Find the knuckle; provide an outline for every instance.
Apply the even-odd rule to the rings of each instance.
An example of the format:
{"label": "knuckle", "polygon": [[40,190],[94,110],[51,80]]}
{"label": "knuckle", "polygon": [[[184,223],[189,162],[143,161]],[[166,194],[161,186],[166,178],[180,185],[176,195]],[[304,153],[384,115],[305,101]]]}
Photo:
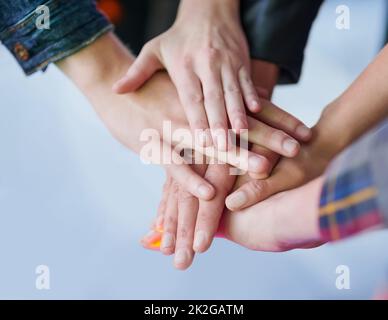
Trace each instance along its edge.
{"label": "knuckle", "polygon": [[168,230],[169,232],[173,230],[177,223],[177,217],[174,215],[169,214],[169,215],[166,216],[164,222],[164,226],[167,232]]}
{"label": "knuckle", "polygon": [[245,113],[243,109],[238,106],[233,106],[235,107],[231,107],[228,112],[229,118],[235,120],[239,120],[244,123],[248,122],[247,121],[246,113]]}
{"label": "knuckle", "polygon": [[212,129],[214,134],[220,134],[225,135],[226,134],[225,130],[227,129],[227,124],[223,122],[219,121],[216,121],[212,123],[211,126]]}
{"label": "knuckle", "polygon": [[172,196],[176,196],[179,190],[179,185],[178,183],[174,181],[171,186],[171,194]]}
{"label": "knuckle", "polygon": [[143,47],[141,51],[141,53],[143,53],[153,50],[154,45],[154,41],[152,40],[151,40],[147,42]]}
{"label": "knuckle", "polygon": [[198,213],[197,223],[202,225],[208,228],[214,224],[214,218],[213,214],[206,212],[201,211],[201,212]]}
{"label": "knuckle", "polygon": [[163,187],[162,191],[163,193],[167,193],[170,187],[171,183],[170,179],[168,178],[164,184]]}
{"label": "knuckle", "polygon": [[189,227],[187,225],[183,224],[179,226],[177,234],[178,238],[183,239],[187,239],[189,234]]}
{"label": "knuckle", "polygon": [[178,203],[184,203],[192,201],[194,198],[189,192],[181,190],[179,193],[178,199]]}
{"label": "knuckle", "polygon": [[265,190],[266,186],[264,185],[266,184],[264,180],[252,180],[249,185],[249,189],[255,197],[257,197],[261,195]]}
{"label": "knuckle", "polygon": [[203,96],[202,92],[196,91],[192,91],[187,94],[186,98],[189,103],[196,105],[200,105],[202,104],[204,99]]}
{"label": "knuckle", "polygon": [[289,124],[295,125],[295,128],[298,124],[298,121],[295,119],[289,114],[285,112],[281,112],[278,116],[277,118],[279,122],[279,123],[286,124],[286,125]]}
{"label": "knuckle", "polygon": [[158,208],[158,214],[162,214],[160,215],[164,214],[164,213],[166,209],[166,201],[161,201]]}
{"label": "knuckle", "polygon": [[273,142],[281,142],[287,137],[282,131],[278,130],[269,130],[267,134],[269,140]]}
{"label": "knuckle", "polygon": [[221,102],[223,99],[223,94],[220,90],[214,89],[212,90],[210,90],[206,91],[206,99],[213,102]]}
{"label": "knuckle", "polygon": [[181,61],[181,64],[183,68],[188,69],[190,68],[191,70],[193,60],[191,55],[189,54],[184,54]]}
{"label": "knuckle", "polygon": [[220,57],[220,50],[217,49],[213,47],[207,46],[209,47],[204,47],[201,51],[203,57],[210,62],[214,62],[218,60]]}
{"label": "knuckle", "polygon": [[235,84],[227,84],[224,89],[224,90],[226,93],[235,94],[240,94],[241,92],[239,86],[238,86]]}
{"label": "knuckle", "polygon": [[206,129],[208,128],[208,124],[206,119],[198,119],[194,121],[193,122],[193,127],[195,128],[202,129]]}

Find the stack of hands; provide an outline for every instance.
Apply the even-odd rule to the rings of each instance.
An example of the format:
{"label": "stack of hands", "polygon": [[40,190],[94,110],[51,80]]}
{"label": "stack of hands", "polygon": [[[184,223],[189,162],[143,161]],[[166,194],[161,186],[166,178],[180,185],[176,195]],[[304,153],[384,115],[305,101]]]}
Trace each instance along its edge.
{"label": "stack of hands", "polygon": [[[215,236],[221,236],[254,250],[277,251],[318,246],[322,243],[318,225],[318,203],[322,185],[322,174],[334,156],[378,122],[387,112],[384,101],[388,101],[388,95],[380,78],[387,75],[380,72],[387,59],[387,50],[338,98],[326,107],[318,123],[311,129],[269,101],[278,78],[278,66],[264,61],[250,61],[248,46],[240,24],[237,1],[231,1],[229,6],[214,7],[218,2],[203,2],[193,10],[191,1],[183,1],[175,24],[166,32],[146,44],[136,60],[112,33],[105,35],[88,47],[57,64],[85,94],[105,124],[116,138],[129,148],[140,154],[144,146],[143,131],[152,128],[162,149],[183,162],[164,163],[162,154],[156,161],[165,167],[167,175],[161,202],[150,232],[141,241],[145,248],[158,250],[167,255],[174,255],[174,264],[179,270],[191,266],[195,253],[206,252]],[[208,159],[214,156],[217,161],[186,163],[180,153],[179,142],[164,134],[163,125],[164,121],[170,121],[172,130],[189,129],[197,139],[193,149]],[[230,130],[250,142],[249,151],[230,142]],[[231,167],[238,167],[244,174],[239,175],[231,174]]]}
{"label": "stack of hands", "polygon": [[[284,250],[300,246],[305,247],[319,244],[319,233],[315,216],[307,217],[305,212],[317,213],[317,205],[320,189],[320,179],[297,191],[270,198],[274,194],[303,184],[322,173],[327,160],[320,158],[321,153],[314,153],[316,146],[307,144],[312,140],[312,131],[296,118],[269,102],[278,74],[278,66],[262,61],[250,61],[248,45],[239,22],[238,5],[235,0],[235,7],[223,6],[221,10],[213,10],[211,3],[190,10],[183,4],[173,28],[147,43],[124,77],[114,85],[114,91],[121,94],[135,91],[142,87],[159,70],[166,69],[176,89],[188,123],[199,147],[217,148],[216,155],[226,155],[213,164],[192,164],[191,172],[186,168],[169,167],[157,216],[151,227],[151,231],[141,240],[145,248],[159,250],[166,255],[175,254],[174,263],[177,268],[184,269],[190,266],[195,254],[207,251],[215,235],[224,236],[249,248],[260,250]],[[249,128],[248,140],[252,143],[248,156],[237,159],[229,152],[237,147],[230,142],[229,128],[238,134]],[[238,176],[230,174],[230,165],[236,165],[247,173]],[[311,210],[301,210],[307,205],[303,199],[309,199]]]}

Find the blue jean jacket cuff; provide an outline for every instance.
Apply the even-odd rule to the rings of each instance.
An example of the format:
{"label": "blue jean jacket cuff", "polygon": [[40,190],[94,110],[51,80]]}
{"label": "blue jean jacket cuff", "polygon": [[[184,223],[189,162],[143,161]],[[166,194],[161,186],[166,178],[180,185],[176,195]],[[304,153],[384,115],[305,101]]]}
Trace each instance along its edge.
{"label": "blue jean jacket cuff", "polygon": [[19,21],[15,24],[4,29],[0,34],[0,40],[14,56],[26,74],[29,75],[39,70],[45,70],[50,63],[60,60],[68,56],[85,47],[102,35],[114,28],[105,16],[96,7],[94,1],[86,0],[49,0],[42,4],[49,8],[49,29],[44,29],[36,27],[36,22],[41,13],[32,12],[28,13]]}

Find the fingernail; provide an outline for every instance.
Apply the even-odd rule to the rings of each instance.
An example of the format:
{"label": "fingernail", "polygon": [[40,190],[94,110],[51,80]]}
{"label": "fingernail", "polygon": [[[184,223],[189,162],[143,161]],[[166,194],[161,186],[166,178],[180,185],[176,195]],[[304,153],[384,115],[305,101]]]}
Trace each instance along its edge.
{"label": "fingernail", "polygon": [[196,252],[199,251],[203,250],[204,246],[205,247],[207,239],[207,234],[203,231],[198,231],[195,236],[193,247]]}
{"label": "fingernail", "polygon": [[231,209],[237,209],[243,206],[244,206],[247,201],[247,197],[244,191],[237,191],[226,198],[226,206]]}
{"label": "fingernail", "polygon": [[262,158],[261,158],[257,156],[250,156],[248,160],[248,170],[252,172],[260,173],[263,167],[263,162]]}
{"label": "fingernail", "polygon": [[304,125],[299,125],[296,130],[296,133],[299,137],[304,138],[309,138],[311,135],[311,129]]}
{"label": "fingernail", "polygon": [[289,154],[294,154],[297,150],[299,146],[299,145],[295,140],[291,139],[286,139],[283,143],[283,149]]}
{"label": "fingernail", "polygon": [[259,101],[255,100],[252,100],[252,107],[253,109],[258,111],[258,110],[260,107]]}
{"label": "fingernail", "polygon": [[179,249],[175,254],[174,261],[176,265],[184,265],[188,262],[189,258],[189,254],[188,254],[187,250],[183,249]]}
{"label": "fingernail", "polygon": [[162,238],[161,247],[163,249],[173,248],[175,240],[173,235],[170,233],[164,233]]}
{"label": "fingernail", "polygon": [[203,198],[208,198],[212,196],[212,189],[206,185],[202,184],[198,187],[198,189],[197,190],[199,195]]}

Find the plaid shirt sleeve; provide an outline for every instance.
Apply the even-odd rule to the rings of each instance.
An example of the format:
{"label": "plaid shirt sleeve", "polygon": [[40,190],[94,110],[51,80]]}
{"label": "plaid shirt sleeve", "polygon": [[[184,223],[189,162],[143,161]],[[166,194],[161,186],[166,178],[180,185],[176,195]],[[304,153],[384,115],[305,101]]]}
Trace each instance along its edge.
{"label": "plaid shirt sleeve", "polygon": [[367,134],[337,157],[328,169],[320,200],[320,215],[319,222],[322,239],[326,241],[332,241],[344,238],[370,228],[375,228],[382,225],[388,226],[388,119],[374,130]]}

